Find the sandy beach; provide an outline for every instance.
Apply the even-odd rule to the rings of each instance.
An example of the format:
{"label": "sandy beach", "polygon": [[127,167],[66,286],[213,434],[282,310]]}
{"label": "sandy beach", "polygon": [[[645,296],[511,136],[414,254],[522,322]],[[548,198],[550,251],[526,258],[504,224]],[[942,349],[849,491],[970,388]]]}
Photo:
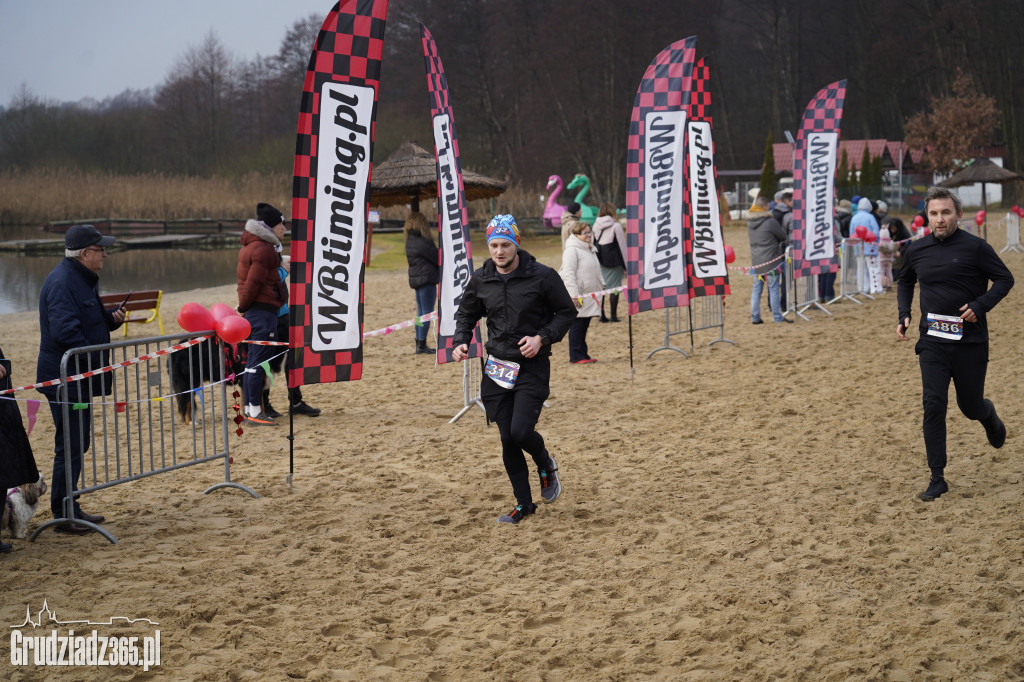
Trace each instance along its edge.
{"label": "sandy beach", "polygon": [[[162,662],[147,672],[129,666],[63,668],[61,680],[311,680],[874,680],[1024,680],[1024,371],[1024,253],[1002,255],[1019,283],[990,316],[991,349],[987,389],[1010,433],[1003,449],[991,449],[980,426],[949,405],[949,493],[930,505],[916,499],[929,479],[921,433],[920,375],[912,343],[897,343],[895,292],[860,305],[844,301],[795,324],[749,324],[750,276],[734,271],[726,309],[725,343],[707,345],[718,333],[697,332],[691,358],[667,350],[645,358],[665,340],[665,312],[647,312],[632,318],[634,373],[630,370],[629,324],[592,324],[588,339],[596,364],[570,365],[565,341],[554,348],[551,393],[538,427],[560,465],[565,493],[516,527],[494,524],[514,503],[501,462],[497,431],[476,407],[454,425],[447,422],[463,405],[461,365],[433,366],[430,356],[415,356],[412,329],[366,340],[362,381],[304,387],[306,401],[324,411],[319,418],[295,418],[295,478],[289,488],[287,425],[232,436],[232,478],[258,491],[259,500],[231,490],[201,493],[224,477],[221,465],[200,465],[99,491],[83,498],[83,507],[106,515],[116,546],[97,535],[71,537],[47,531],[0,557],[3,589],[0,623],[15,627],[46,602],[63,620],[126,616],[159,622]],[[403,270],[369,270],[366,279],[366,331],[412,318],[416,303]],[[14,362],[16,385],[34,382],[39,323],[35,312],[0,316],[0,345]],[[234,286],[165,295],[163,309],[167,333],[177,333],[176,312],[187,301],[236,303]],[[31,439],[39,467],[50,478],[53,424],[44,406]],[[48,668],[12,665],[7,644],[0,665],[5,680],[38,680],[59,676]],[[740,266],[750,265],[745,225],[732,222],[725,233]],[[525,239],[524,247],[555,268],[559,263],[557,238]],[[30,529],[51,518],[45,500]],[[283,380],[273,390],[278,409],[286,403]],[[996,251],[1005,243],[1002,230],[989,229]]]}

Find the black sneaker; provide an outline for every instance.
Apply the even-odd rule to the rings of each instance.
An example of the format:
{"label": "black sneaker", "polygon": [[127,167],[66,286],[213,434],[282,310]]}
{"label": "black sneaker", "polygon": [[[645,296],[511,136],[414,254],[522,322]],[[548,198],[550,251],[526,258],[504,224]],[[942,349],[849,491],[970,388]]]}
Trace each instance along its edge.
{"label": "black sneaker", "polygon": [[310,406],[303,401],[301,401],[297,404],[291,405],[290,410],[292,414],[299,415],[303,415],[313,417],[319,416],[321,412],[320,408],[315,408]]}
{"label": "black sneaker", "polygon": [[1006,439],[1007,433],[1005,425],[995,412],[995,409],[990,400],[986,399],[984,402],[988,404],[992,408],[993,420],[993,426],[985,425],[986,433],[990,445],[997,449],[1001,448],[1004,444]]}
{"label": "black sneaker", "polygon": [[541,495],[544,503],[550,503],[555,501],[561,493],[562,489],[557,472],[558,468],[557,463],[553,457],[549,456],[551,463],[550,468],[540,469],[539,471],[541,490]]}
{"label": "black sneaker", "polygon": [[949,491],[948,483],[943,479],[936,481],[931,481],[927,489],[917,497],[923,501],[929,502],[939,498],[943,494]]}
{"label": "black sneaker", "polygon": [[519,504],[507,514],[500,516],[497,520],[497,524],[518,524],[524,517],[535,513],[536,509],[536,504],[525,505]]}
{"label": "black sneaker", "polygon": [[763,324],[763,320],[759,318],[760,319],[752,320],[752,324],[756,324],[755,325],[759,324]]}
{"label": "black sneaker", "polygon": [[283,416],[282,414],[277,411],[268,401],[266,401],[264,407],[263,411],[266,416],[272,419],[277,419]]}

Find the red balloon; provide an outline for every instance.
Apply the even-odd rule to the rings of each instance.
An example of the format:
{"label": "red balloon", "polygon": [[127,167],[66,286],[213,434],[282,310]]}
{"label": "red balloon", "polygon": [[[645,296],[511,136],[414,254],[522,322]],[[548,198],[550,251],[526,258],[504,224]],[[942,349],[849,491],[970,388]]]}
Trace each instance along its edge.
{"label": "red balloon", "polygon": [[914,217],[912,222],[912,226],[916,228],[922,226],[924,223],[924,218],[919,214]]}
{"label": "red balloon", "polygon": [[866,226],[862,225],[855,226],[855,231],[856,237],[860,239],[864,239],[868,231]]}
{"label": "red balloon", "polygon": [[976,224],[980,227],[984,222],[984,216],[983,216],[979,214],[975,216],[975,220]]}
{"label": "red balloon", "polygon": [[931,232],[930,228],[928,227],[924,227],[923,230],[923,236],[928,236]]}
{"label": "red balloon", "polygon": [[216,329],[216,321],[208,310],[199,303],[190,302],[183,305],[177,316],[178,323],[186,332],[196,332]]}
{"label": "red balloon", "polygon": [[247,339],[251,332],[251,324],[243,317],[236,315],[224,317],[216,323],[216,332],[220,339],[229,344],[236,344]]}
{"label": "red balloon", "polygon": [[217,302],[210,307],[210,311],[215,321],[219,321],[225,317],[234,316],[238,316],[237,310],[226,304]]}
{"label": "red balloon", "polygon": [[865,236],[864,234],[864,239],[867,243],[871,243],[875,242],[877,238],[875,234],[872,232],[868,232]]}
{"label": "red balloon", "polygon": [[1022,210],[1018,205],[1014,205],[1011,210],[1019,216],[1021,215]]}
{"label": "red balloon", "polygon": [[729,245],[725,245],[724,250],[726,263],[731,263],[735,261],[736,256],[733,248]]}

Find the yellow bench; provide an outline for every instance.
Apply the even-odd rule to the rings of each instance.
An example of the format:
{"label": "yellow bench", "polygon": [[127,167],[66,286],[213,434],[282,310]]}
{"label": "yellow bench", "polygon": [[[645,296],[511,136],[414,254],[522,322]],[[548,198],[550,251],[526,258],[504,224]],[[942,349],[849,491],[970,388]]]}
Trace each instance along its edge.
{"label": "yellow bench", "polygon": [[[164,328],[160,311],[160,304],[162,296],[162,290],[149,290],[145,291],[134,291],[125,306],[126,316],[123,326],[123,337],[128,335],[128,323],[150,323],[156,321],[159,327],[160,335],[164,336]],[[101,295],[102,304],[106,308],[111,308],[120,305],[127,295],[127,291],[120,293]],[[148,317],[138,316],[132,317],[131,312],[148,311]]]}

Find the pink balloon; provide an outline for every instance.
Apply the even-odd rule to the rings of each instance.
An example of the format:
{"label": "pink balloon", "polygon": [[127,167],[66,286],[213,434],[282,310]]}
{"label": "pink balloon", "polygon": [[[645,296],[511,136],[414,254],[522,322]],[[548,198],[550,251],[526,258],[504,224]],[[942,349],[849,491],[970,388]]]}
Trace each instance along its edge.
{"label": "pink balloon", "polygon": [[726,263],[731,263],[735,261],[736,256],[733,248],[729,245],[725,245],[724,249],[725,259]]}
{"label": "pink balloon", "polygon": [[192,332],[211,330],[215,329],[216,321],[208,310],[199,303],[190,302],[183,305],[177,316],[178,323],[185,331]]}
{"label": "pink balloon", "polygon": [[210,311],[214,320],[219,322],[223,318],[231,316],[238,316],[237,310],[226,304],[217,302],[210,306]]}
{"label": "pink balloon", "polygon": [[216,330],[217,334],[222,341],[233,345],[245,340],[248,338],[251,332],[251,324],[243,317],[236,315],[224,317],[216,323]]}
{"label": "pink balloon", "polygon": [[857,238],[864,239],[868,231],[866,226],[862,225],[858,225],[855,229],[855,233]]}

